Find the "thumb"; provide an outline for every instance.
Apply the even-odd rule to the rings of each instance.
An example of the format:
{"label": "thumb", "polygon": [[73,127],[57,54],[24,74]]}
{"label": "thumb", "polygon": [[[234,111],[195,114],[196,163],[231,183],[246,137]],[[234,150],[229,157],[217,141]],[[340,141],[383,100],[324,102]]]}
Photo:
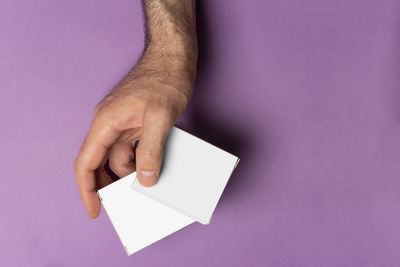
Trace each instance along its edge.
{"label": "thumb", "polygon": [[147,187],[152,186],[157,182],[163,157],[163,148],[165,140],[172,126],[172,122],[167,118],[166,114],[148,111],[145,116],[143,129],[138,146],[136,150],[136,172],[138,180],[142,185]]}

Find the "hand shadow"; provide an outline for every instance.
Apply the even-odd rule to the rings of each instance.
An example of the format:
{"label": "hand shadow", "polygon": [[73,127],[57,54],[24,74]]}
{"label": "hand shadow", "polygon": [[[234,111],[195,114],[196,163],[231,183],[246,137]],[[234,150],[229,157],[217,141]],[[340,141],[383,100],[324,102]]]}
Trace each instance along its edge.
{"label": "hand shadow", "polygon": [[210,72],[208,68],[214,59],[209,30],[209,24],[211,20],[207,19],[208,14],[205,7],[207,1],[199,0],[196,4],[197,30],[199,55],[196,86],[195,92],[183,118],[177,122],[177,126],[202,139],[240,158],[240,162],[234,171],[227,185],[221,200],[228,199],[235,197],[237,200],[238,194],[250,194],[249,190],[246,191],[251,182],[251,177],[245,177],[246,169],[252,168],[248,159],[253,157],[250,154],[254,152],[253,145],[253,140],[245,125],[240,125],[233,120],[234,115],[229,117],[219,117],[217,112],[210,114],[207,104],[212,102],[208,101],[216,97],[213,94],[217,89],[204,84],[209,80]]}

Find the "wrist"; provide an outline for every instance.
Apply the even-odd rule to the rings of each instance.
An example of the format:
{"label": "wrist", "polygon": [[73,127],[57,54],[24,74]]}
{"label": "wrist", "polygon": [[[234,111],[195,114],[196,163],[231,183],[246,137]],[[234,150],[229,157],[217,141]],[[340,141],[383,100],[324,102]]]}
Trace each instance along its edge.
{"label": "wrist", "polygon": [[173,41],[167,42],[163,40],[151,40],[146,47],[141,58],[141,65],[144,67],[149,67],[154,70],[155,69],[168,74],[170,76],[177,76],[194,81],[196,75],[197,61],[198,55],[197,44],[194,37],[193,39],[189,38],[183,40],[178,37]]}
{"label": "wrist", "polygon": [[145,47],[144,54],[151,54],[157,56],[161,58],[166,57],[174,57],[193,60],[197,61],[198,51],[196,34],[194,33],[192,34],[183,36],[179,34],[168,36],[164,36],[157,38],[152,38],[147,42]]}

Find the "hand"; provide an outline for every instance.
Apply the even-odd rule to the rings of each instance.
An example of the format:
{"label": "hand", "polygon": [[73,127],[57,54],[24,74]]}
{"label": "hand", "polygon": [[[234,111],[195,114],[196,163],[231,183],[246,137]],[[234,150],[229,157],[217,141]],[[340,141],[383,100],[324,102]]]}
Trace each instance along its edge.
{"label": "hand", "polygon": [[[197,47],[192,34],[187,38],[182,38],[182,35],[176,36],[168,29],[170,35],[166,41],[164,37],[154,38],[155,42],[149,42],[141,59],[132,71],[118,84],[116,88],[99,103],[96,107],[92,124],[89,132],[74,163],[74,167],[81,198],[90,218],[96,218],[100,211],[100,202],[96,194],[97,190],[113,181],[103,168],[108,159],[110,169],[119,177],[123,177],[136,170],[138,179],[143,186],[153,186],[157,181],[163,156],[163,147],[165,139],[176,120],[181,116],[191,97],[196,73]],[[138,139],[140,141],[135,152],[135,162],[133,161],[134,155],[133,146]],[[180,1],[176,0],[178,6]]]}

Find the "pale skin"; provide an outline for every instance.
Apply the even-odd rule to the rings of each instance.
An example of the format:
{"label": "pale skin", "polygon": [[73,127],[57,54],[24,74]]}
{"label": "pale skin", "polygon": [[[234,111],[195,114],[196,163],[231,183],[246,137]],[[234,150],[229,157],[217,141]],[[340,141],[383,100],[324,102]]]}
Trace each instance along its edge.
{"label": "pale skin", "polygon": [[[144,0],[143,5],[146,18],[146,45],[140,60],[118,85],[96,106],[91,127],[74,162],[74,169],[82,202],[90,218],[95,218],[100,214],[101,205],[96,192],[101,188],[113,182],[103,167],[108,161],[112,171],[119,177],[123,177],[135,171],[141,184],[145,186],[152,186],[157,182],[163,157],[163,148],[166,137],[175,122],[183,113],[192,95],[196,74],[197,52],[195,21],[195,0]],[[134,160],[133,146],[139,140]]]}

